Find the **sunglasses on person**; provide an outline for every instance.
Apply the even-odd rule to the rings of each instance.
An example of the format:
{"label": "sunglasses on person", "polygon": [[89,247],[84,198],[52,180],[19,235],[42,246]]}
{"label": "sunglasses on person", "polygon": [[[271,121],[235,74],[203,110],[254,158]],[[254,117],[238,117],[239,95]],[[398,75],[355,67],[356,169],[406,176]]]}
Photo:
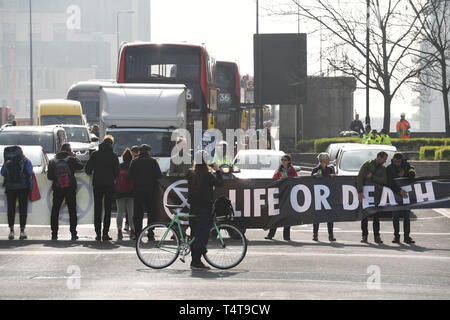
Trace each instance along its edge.
{"label": "sunglasses on person", "polygon": [[290,161],[288,159],[284,158],[282,158],[281,161]]}

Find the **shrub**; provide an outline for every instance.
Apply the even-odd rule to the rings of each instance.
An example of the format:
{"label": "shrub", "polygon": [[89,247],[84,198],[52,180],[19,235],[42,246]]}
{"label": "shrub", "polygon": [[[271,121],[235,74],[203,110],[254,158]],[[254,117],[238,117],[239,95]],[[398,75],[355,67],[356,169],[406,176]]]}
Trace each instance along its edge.
{"label": "shrub", "polygon": [[419,160],[435,160],[435,155],[437,150],[438,151],[441,147],[439,146],[425,146],[420,148]]}
{"label": "shrub", "polygon": [[296,149],[297,151],[305,153],[313,153],[314,151],[314,139],[310,139],[312,140],[301,140],[297,142]]}
{"label": "shrub", "polygon": [[436,152],[435,156],[435,160],[450,160],[450,146],[446,146],[442,147],[438,150]]}

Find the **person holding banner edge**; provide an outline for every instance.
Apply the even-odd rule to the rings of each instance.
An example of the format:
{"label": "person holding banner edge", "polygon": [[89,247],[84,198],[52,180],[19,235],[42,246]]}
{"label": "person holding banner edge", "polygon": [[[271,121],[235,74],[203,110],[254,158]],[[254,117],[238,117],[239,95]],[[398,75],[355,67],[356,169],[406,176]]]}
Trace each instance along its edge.
{"label": "person holding banner edge", "polygon": [[[399,193],[403,192],[406,197],[406,192],[401,189],[395,181],[394,179],[402,177],[409,179],[413,179],[415,176],[415,171],[413,167],[404,159],[401,153],[396,153],[393,157],[391,164],[387,167],[387,171],[389,186],[394,192]],[[399,224],[400,215],[403,214],[404,243],[413,244],[416,242],[410,237],[410,220],[409,216],[411,211],[409,210],[405,210],[401,211],[392,211],[393,216],[394,238],[392,242],[395,243],[400,243]]]}
{"label": "person holding banner edge", "polygon": [[[284,154],[281,159],[281,164],[279,168],[275,173],[273,177],[275,180],[288,178],[289,177],[298,177],[297,173],[295,169],[292,165],[291,156],[288,154]],[[290,226],[286,226],[283,230],[283,239],[287,241],[290,241]],[[276,232],[276,228],[271,228],[268,234],[265,238],[265,239],[270,240],[274,237]]]}
{"label": "person holding banner edge", "polygon": [[[363,191],[363,187],[366,181],[372,182],[380,186],[389,186],[387,170],[384,164],[387,160],[388,154],[383,151],[379,151],[375,160],[367,160],[361,167],[357,179],[357,189],[359,202],[362,202],[364,197]],[[380,220],[376,212],[373,216],[373,221],[374,241],[379,244],[383,243],[380,236]],[[362,238],[361,243],[368,243],[368,218],[361,220]],[[382,191],[378,188],[375,188],[375,197],[380,197],[379,191]],[[404,190],[400,190],[400,195],[404,198],[408,196]]]}
{"label": "person holding banner edge", "polygon": [[[319,164],[312,170],[311,175],[319,178],[324,177],[335,177],[335,172],[333,166],[329,166],[330,158],[328,153],[323,152],[318,155]],[[330,242],[336,241],[333,232],[333,226],[334,228],[333,222],[327,222],[328,231],[329,237]],[[315,223],[313,226],[313,241],[318,241],[318,237],[319,223]]]}

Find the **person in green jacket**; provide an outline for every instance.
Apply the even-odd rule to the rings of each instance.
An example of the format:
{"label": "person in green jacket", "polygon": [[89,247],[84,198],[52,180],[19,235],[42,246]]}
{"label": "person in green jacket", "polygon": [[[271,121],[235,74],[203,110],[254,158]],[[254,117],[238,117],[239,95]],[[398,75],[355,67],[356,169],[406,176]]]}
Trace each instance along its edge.
{"label": "person in green jacket", "polygon": [[[369,160],[364,163],[361,167],[357,179],[357,186],[358,198],[361,203],[364,197],[363,191],[363,187],[366,181],[372,182],[379,185],[384,186],[388,185],[387,171],[383,164],[387,161],[388,153],[382,151],[377,154],[376,160]],[[380,224],[378,216],[376,212],[373,216],[373,223],[374,239],[376,243],[381,244],[383,243],[380,236]],[[366,243],[368,242],[368,218],[361,220],[362,238],[361,242]]]}
{"label": "person in green jacket", "polygon": [[[221,165],[226,164],[230,166],[232,166],[232,159],[229,159],[227,156],[227,150],[228,146],[227,142],[223,141],[219,141],[216,146],[216,150],[213,161],[214,162],[220,167]],[[222,150],[222,153],[217,152],[218,148]]]}
{"label": "person in green jacket", "polygon": [[380,139],[381,137],[380,143],[383,144],[388,145],[392,145],[391,140],[386,129],[382,129],[381,132]]}
{"label": "person in green jacket", "polygon": [[361,143],[364,144],[370,144],[372,134],[371,133],[371,127],[368,123],[365,127],[365,133],[363,134]]}
{"label": "person in green jacket", "polygon": [[381,138],[376,129],[374,129],[371,131],[370,144],[381,144]]}

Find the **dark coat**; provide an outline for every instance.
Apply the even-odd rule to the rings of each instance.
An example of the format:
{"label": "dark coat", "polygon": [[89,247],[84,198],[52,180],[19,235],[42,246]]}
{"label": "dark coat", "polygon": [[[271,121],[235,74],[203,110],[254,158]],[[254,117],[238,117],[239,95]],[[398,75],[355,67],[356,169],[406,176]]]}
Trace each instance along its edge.
{"label": "dark coat", "polygon": [[415,171],[413,167],[406,161],[408,160],[403,159],[401,164],[400,167],[397,167],[392,160],[390,165],[386,168],[387,172],[388,182],[389,187],[395,192],[399,193],[401,189],[394,179],[401,177],[399,174],[401,170],[402,169],[403,169],[405,178],[412,179],[415,177]]}
{"label": "dark coat", "polygon": [[213,185],[218,187],[223,186],[223,179],[221,171],[216,171],[216,176],[209,172],[200,182],[199,187],[195,187],[193,183],[193,176],[194,174],[191,170],[188,174],[188,202],[191,208],[211,208],[213,201]]}
{"label": "dark coat", "polygon": [[131,162],[128,172],[128,179],[133,181],[134,189],[137,190],[156,190],[158,186],[158,180],[162,178],[162,174],[158,163],[155,159],[145,154],[141,154]]}
{"label": "dark coat", "polygon": [[71,180],[72,184],[71,186],[75,191],[77,188],[77,182],[75,176],[75,171],[83,169],[83,165],[79,159],[73,156],[72,156],[67,152],[60,152],[55,155],[55,158],[50,161],[48,167],[47,178],[52,181],[52,188],[54,191],[56,187],[55,185],[55,181],[56,177],[55,174],[55,170],[56,160],[62,160],[68,158],[68,162],[67,162],[71,171]]}
{"label": "dark coat", "polygon": [[85,172],[89,175],[93,173],[93,187],[115,187],[115,180],[118,176],[120,172],[119,163],[118,157],[113,151],[112,145],[104,142],[99,145],[99,150],[94,152],[93,152],[85,167]]}

